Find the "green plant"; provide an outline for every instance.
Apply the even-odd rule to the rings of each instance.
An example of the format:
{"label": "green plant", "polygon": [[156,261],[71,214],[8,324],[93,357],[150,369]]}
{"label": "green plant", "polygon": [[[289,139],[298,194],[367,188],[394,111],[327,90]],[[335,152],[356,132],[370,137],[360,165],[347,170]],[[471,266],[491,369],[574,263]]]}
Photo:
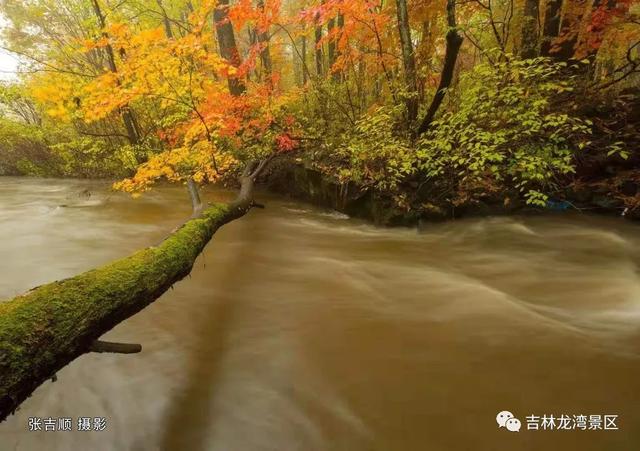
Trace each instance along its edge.
{"label": "green plant", "polygon": [[380,107],[358,119],[353,129],[343,134],[339,140],[340,144],[333,153],[340,163],[336,169],[340,181],[353,181],[359,184],[373,187],[379,190],[396,191],[401,183],[407,176],[415,171],[416,154],[411,147],[408,139],[399,131],[398,124],[403,112],[403,105]]}
{"label": "green plant", "polygon": [[482,64],[463,76],[459,88],[463,94],[454,110],[446,113],[434,123],[430,130],[418,143],[419,168],[430,178],[444,178],[451,181],[451,188],[458,196],[471,197],[482,193],[477,188],[488,185],[513,186],[518,189],[529,204],[544,206],[547,200],[547,192],[553,186],[555,177],[574,172],[574,154],[586,145],[592,124],[562,109],[562,96],[572,91],[573,77],[567,74],[567,63],[555,63],[543,57],[529,60],[510,60],[496,65]]}

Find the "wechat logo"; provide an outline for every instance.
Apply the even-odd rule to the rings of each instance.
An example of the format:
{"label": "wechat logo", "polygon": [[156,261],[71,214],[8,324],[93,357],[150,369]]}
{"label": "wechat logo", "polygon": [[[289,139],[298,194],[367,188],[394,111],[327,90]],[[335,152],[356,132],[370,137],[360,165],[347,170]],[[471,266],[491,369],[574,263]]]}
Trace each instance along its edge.
{"label": "wechat logo", "polygon": [[518,432],[521,428],[521,423],[519,419],[515,418],[511,412],[507,411],[501,411],[496,415],[496,420],[500,428],[505,428],[511,432]]}

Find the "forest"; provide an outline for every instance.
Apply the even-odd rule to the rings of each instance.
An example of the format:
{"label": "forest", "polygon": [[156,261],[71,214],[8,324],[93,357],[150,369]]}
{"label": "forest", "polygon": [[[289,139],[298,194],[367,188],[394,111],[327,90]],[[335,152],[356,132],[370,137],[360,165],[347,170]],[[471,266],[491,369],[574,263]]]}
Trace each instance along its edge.
{"label": "forest", "polygon": [[275,160],[313,170],[351,197],[377,197],[388,212],[381,221],[444,217],[500,206],[508,211],[525,206],[598,209],[638,215],[638,83],[640,32],[637,1],[564,0],[542,1],[331,1],[127,1],[2,1],[4,48],[21,59],[19,78],[2,83],[2,105],[0,173],[38,176],[119,178],[113,188],[138,195],[160,180],[194,184],[222,183],[233,186],[248,163]]}
{"label": "forest", "polygon": [[[1,48],[19,60],[18,72],[0,83],[0,175],[108,180],[113,189],[137,197],[168,183],[182,186],[193,215],[158,244],[76,276],[39,286],[0,305],[0,420],[8,416],[41,384],[74,359],[88,352],[137,352],[138,346],[100,341],[99,337],[161,296],[191,272],[195,261],[218,228],[256,208],[270,208],[253,197],[255,184],[387,225],[413,225],[427,221],[499,213],[570,210],[599,212],[631,219],[640,218],[640,1],[625,0],[0,0]],[[208,184],[238,191],[232,202],[208,204],[200,192]]]}

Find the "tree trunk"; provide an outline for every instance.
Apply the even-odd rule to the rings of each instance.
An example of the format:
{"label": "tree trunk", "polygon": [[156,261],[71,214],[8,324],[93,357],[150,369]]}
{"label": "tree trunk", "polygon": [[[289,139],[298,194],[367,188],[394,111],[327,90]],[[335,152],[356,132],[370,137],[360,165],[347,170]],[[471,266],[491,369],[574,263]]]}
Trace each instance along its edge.
{"label": "tree trunk", "polygon": [[[267,78],[271,79],[272,69],[272,62],[269,45],[269,35],[268,30],[256,30],[257,40],[263,47],[260,53],[260,57],[264,74],[262,74],[263,81]],[[258,0],[257,3],[258,8],[262,11],[264,11],[264,0]]]}
{"label": "tree trunk", "polygon": [[307,57],[307,39],[305,34],[301,38],[302,41],[301,44],[302,49],[301,50],[302,56],[301,54],[302,76],[302,85],[304,86],[306,85],[308,80],[307,79],[308,75],[307,70],[307,63],[306,65]]}
{"label": "tree trunk", "polygon": [[[316,73],[319,79],[323,74],[323,53],[321,44],[322,36],[322,28],[319,23],[317,23],[315,29],[315,57]],[[319,14],[316,18],[316,22],[320,22],[319,21]]]}
{"label": "tree trunk", "polygon": [[398,23],[398,28],[400,37],[403,63],[407,93],[406,105],[409,128],[412,128],[417,118],[418,108],[416,67],[414,51],[410,31],[407,4],[407,0],[396,0]]}
{"label": "tree trunk", "polygon": [[543,56],[547,57],[551,56],[551,50],[553,46],[553,41],[559,36],[560,28],[560,20],[563,3],[563,0],[549,0],[546,5],[546,7],[543,22],[543,36],[540,53]]}
{"label": "tree trunk", "polygon": [[[339,43],[340,38],[341,38],[344,26],[344,15],[339,12],[337,18],[338,35],[335,40],[335,55],[334,59],[337,60],[341,55]],[[334,71],[333,76],[334,80],[339,81],[343,80],[343,75],[341,71]]]}
{"label": "tree trunk", "polygon": [[442,73],[438,88],[426,114],[418,130],[418,135],[425,133],[430,126],[445,96],[446,92],[452,81],[458,54],[463,41],[463,38],[457,30],[455,6],[455,0],[447,0],[447,23],[449,28],[446,37],[446,44],[445,59]]}
{"label": "tree trunk", "polygon": [[[233,27],[228,17],[229,0],[219,0],[216,8],[214,12],[214,25],[216,29],[220,55],[230,64],[235,67],[239,67],[241,63],[240,57],[236,43]],[[245,92],[246,88],[242,80],[232,75],[228,80],[229,89],[232,95],[237,96],[241,95]]]}
{"label": "tree trunk", "polygon": [[523,21],[521,35],[521,57],[527,59],[537,57],[538,49],[538,34],[539,12],[539,0],[525,0],[523,15]]}
{"label": "tree trunk", "polygon": [[[330,37],[327,49],[328,53],[328,68],[329,72],[331,72],[336,59],[336,44],[334,38]],[[328,21],[327,26],[327,34],[330,36],[332,33],[335,26],[335,19],[333,18]]]}
{"label": "tree trunk", "polygon": [[127,105],[120,108],[120,112],[127,131],[127,135],[129,140],[132,145],[138,144],[140,140],[140,132],[139,127],[134,114],[131,108]]}
{"label": "tree trunk", "polygon": [[166,10],[164,7],[163,2],[162,0],[157,0],[158,5],[161,10],[163,17],[163,22],[166,36],[170,39],[173,38],[173,34],[170,21]]}
{"label": "tree trunk", "polygon": [[[130,144],[134,145],[138,143],[140,139],[140,131],[133,112],[129,106],[126,105],[120,108],[120,113],[127,132],[127,136]],[[108,39],[109,35],[105,32],[106,22],[105,17],[97,0],[92,0],[93,8],[102,31],[102,36]],[[105,50],[107,57],[107,63],[111,72],[116,73],[118,72],[116,63],[114,50],[110,44],[105,45]]]}
{"label": "tree trunk", "polygon": [[586,8],[587,0],[572,0],[565,9],[560,26],[560,38],[558,41],[557,50],[551,54],[558,59],[564,61],[571,59],[574,55],[576,46],[578,39],[579,31]]}

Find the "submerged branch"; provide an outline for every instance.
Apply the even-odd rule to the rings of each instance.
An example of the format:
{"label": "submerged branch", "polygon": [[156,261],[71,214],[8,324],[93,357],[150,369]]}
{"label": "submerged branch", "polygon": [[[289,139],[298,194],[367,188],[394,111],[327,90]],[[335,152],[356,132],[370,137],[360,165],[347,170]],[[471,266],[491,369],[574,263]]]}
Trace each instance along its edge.
{"label": "submerged branch", "polygon": [[189,193],[192,205],[193,217],[199,216],[202,211],[203,205],[200,198],[198,186],[192,177],[187,180],[187,186]]}
{"label": "submerged branch", "polygon": [[111,353],[128,354],[137,353],[141,352],[142,348],[141,344],[129,343],[119,343],[96,340],[90,347],[90,352],[99,353]]}

